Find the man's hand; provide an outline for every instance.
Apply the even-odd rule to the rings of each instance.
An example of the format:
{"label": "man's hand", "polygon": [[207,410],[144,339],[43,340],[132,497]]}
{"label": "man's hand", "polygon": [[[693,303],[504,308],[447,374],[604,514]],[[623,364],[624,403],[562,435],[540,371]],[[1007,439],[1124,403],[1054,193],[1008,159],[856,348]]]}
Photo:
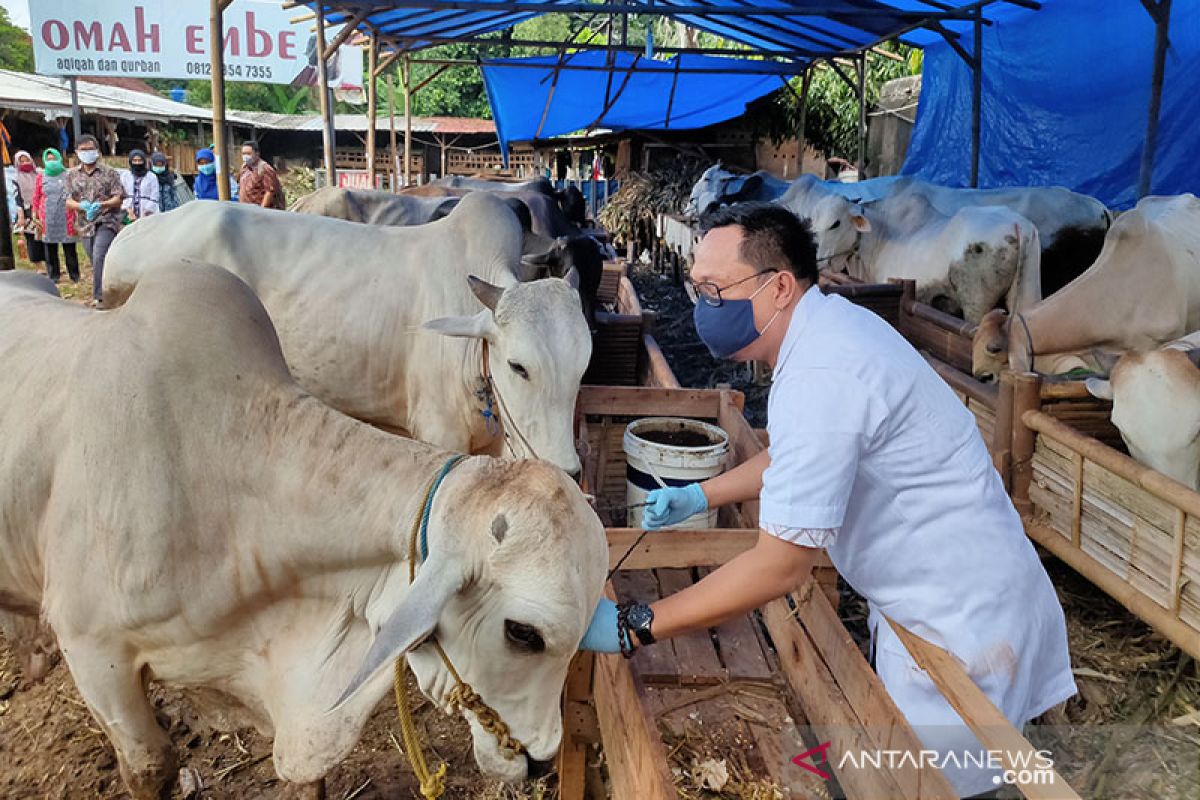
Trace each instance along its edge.
{"label": "man's hand", "polygon": [[643,511],[642,520],[642,527],[647,530],[654,530],[681,523],[694,515],[707,511],[709,507],[705,494],[699,483],[694,483],[681,487],[671,487],[654,490],[647,495],[647,504]]}
{"label": "man's hand", "polygon": [[618,627],[616,603],[602,596],[587,630],[579,646],[579,650],[607,653],[621,653],[620,641],[621,633]]}
{"label": "man's hand", "polygon": [[99,214],[101,207],[101,203],[94,201],[81,201],[80,206],[85,213],[86,220],[90,222]]}

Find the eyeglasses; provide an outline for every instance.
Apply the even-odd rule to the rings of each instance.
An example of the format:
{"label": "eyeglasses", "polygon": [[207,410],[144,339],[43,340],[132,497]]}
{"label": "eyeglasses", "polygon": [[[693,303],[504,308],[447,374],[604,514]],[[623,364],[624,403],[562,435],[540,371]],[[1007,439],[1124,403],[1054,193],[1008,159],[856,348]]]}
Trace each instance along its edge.
{"label": "eyeglasses", "polygon": [[777,273],[778,269],[771,268],[757,272],[740,280],[722,287],[710,281],[700,282],[691,281],[692,285],[698,296],[708,305],[714,307],[720,307],[724,302],[721,293],[735,287],[752,279],[771,273]]}

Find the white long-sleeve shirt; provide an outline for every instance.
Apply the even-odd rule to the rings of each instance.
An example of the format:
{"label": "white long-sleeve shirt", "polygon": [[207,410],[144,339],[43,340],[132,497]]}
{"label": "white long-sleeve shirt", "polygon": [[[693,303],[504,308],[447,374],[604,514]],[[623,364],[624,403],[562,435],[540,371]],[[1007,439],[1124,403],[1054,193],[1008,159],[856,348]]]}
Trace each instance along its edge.
{"label": "white long-sleeve shirt", "polygon": [[142,178],[137,179],[130,170],[120,170],[119,173],[125,196],[121,207],[139,217],[147,216],[158,213],[161,209],[160,204],[160,190],[158,176],[149,170]]}

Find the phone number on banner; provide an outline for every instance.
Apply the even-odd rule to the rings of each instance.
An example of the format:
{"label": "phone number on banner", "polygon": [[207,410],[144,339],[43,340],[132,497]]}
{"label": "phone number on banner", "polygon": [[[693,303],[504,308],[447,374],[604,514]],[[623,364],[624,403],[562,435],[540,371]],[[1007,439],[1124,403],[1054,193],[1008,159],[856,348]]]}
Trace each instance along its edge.
{"label": "phone number on banner", "polygon": [[[225,77],[242,77],[250,79],[270,80],[272,76],[272,68],[268,66],[231,64],[225,64],[224,69]],[[187,75],[210,76],[212,71],[210,62],[188,61],[186,67]]]}

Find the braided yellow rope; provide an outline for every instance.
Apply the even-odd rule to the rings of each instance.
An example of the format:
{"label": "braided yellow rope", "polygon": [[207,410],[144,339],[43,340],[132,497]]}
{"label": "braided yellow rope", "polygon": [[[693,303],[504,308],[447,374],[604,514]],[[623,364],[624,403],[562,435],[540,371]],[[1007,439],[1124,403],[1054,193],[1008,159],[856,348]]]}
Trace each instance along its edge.
{"label": "braided yellow rope", "polygon": [[[412,714],[405,682],[406,658],[402,656],[395,660],[393,686],[404,747],[414,772],[420,783],[420,791],[425,800],[438,800],[445,792],[444,780],[449,766],[443,762],[436,771],[431,771],[425,759]],[[498,713],[484,702],[471,686],[462,679],[438,641],[431,638],[430,643],[434,646],[443,663],[452,676],[456,684],[450,695],[450,706],[471,711],[482,727],[496,738],[500,748],[515,757],[526,751],[523,744],[511,736],[511,732]],[[424,509],[428,507],[437,483],[436,476],[428,485],[410,532],[409,549],[409,574],[410,584],[415,580],[418,557],[418,541]]]}

